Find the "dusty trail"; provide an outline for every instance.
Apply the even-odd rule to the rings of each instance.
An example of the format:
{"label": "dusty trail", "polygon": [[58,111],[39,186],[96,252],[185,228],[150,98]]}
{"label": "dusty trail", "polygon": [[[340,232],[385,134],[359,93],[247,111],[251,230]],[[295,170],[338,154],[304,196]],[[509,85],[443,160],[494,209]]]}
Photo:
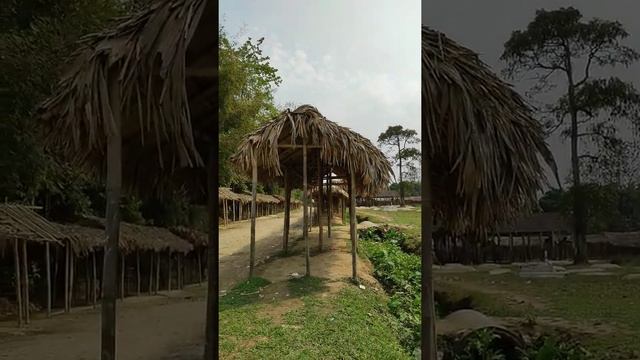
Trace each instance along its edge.
{"label": "dusty trail", "polygon": [[[184,291],[165,292],[158,296],[129,297],[118,303],[117,357],[121,360],[148,360],[201,359],[203,348],[206,302],[205,298],[206,284],[186,287]],[[71,314],[59,315],[49,319],[36,316],[30,325],[23,329],[17,329],[14,322],[0,322],[0,360],[74,360],[95,359],[99,357],[100,308],[96,309],[74,309]],[[228,289],[248,276],[250,221],[243,221],[220,227],[220,272],[219,277],[221,289]],[[259,264],[281,250],[283,214],[257,218],[256,235],[256,259]],[[292,211],[291,224],[291,242],[301,235],[302,210]],[[261,271],[260,265],[256,270]]]}

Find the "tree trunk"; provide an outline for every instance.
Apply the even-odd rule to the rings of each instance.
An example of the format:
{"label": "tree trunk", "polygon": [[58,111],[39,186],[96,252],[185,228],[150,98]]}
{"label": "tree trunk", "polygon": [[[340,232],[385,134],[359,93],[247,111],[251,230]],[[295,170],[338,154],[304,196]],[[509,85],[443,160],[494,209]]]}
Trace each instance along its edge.
{"label": "tree trunk", "polygon": [[400,199],[400,207],[404,207],[405,206],[404,199],[404,190],[402,166],[401,148],[400,144],[400,140],[398,138],[398,149],[399,169],[399,179]]}

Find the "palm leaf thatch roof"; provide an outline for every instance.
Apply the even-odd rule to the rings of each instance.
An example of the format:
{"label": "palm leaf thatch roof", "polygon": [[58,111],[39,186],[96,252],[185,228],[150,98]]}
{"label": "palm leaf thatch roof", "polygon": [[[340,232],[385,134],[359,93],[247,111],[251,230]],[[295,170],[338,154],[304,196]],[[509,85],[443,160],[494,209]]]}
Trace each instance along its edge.
{"label": "palm leaf thatch roof", "polygon": [[531,110],[511,86],[500,79],[479,59],[477,54],[453,41],[443,34],[423,26],[422,31],[422,65],[423,97],[422,118],[430,159],[434,213],[436,219],[449,229],[458,231],[485,230],[516,216],[534,204],[536,193],[545,181],[542,157],[558,177],[556,165],[545,141],[542,126],[531,116]]}
{"label": "palm leaf thatch roof", "polygon": [[195,247],[206,247],[208,243],[208,238],[207,234],[201,231],[192,228],[180,226],[170,228],[170,231],[181,238],[186,240]]}
{"label": "palm leaf thatch roof", "polygon": [[[125,254],[140,250],[163,251],[170,250],[173,252],[179,252],[186,253],[192,250],[193,246],[188,242],[172,233],[169,229],[159,227],[138,225],[124,222],[121,222],[120,227],[119,247]],[[63,229],[73,236],[72,245],[75,252],[82,255],[90,252],[92,248],[102,246],[106,244],[105,225],[105,220],[100,218],[92,217],[88,217],[75,224],[70,224],[60,225]]]}
{"label": "palm leaf thatch roof", "polygon": [[237,152],[232,156],[232,160],[241,170],[250,175],[252,170],[252,155],[256,156],[259,181],[276,180],[283,184],[284,169],[286,169],[294,187],[302,187],[302,150],[300,146],[304,144],[308,146],[308,178],[311,185],[317,177],[317,167],[316,160],[319,155],[323,167],[322,174],[329,173],[329,166],[332,172],[340,176],[348,176],[350,171],[355,171],[356,191],[360,193],[374,192],[386,186],[389,182],[393,173],[391,166],[384,154],[367,139],[355,132],[327,119],[312,105],[303,105],[292,111],[288,109],[284,111],[250,135],[241,143]]}
{"label": "palm leaf thatch roof", "polygon": [[53,224],[27,206],[12,204],[0,204],[0,241],[16,239],[31,241],[60,243],[69,237]]}
{"label": "palm leaf thatch roof", "polygon": [[516,219],[510,223],[500,226],[497,231],[500,233],[526,233],[571,232],[571,223],[567,217],[560,213],[554,212],[550,212],[546,213],[537,213],[522,217]]}
{"label": "palm leaf thatch roof", "polygon": [[[345,191],[344,187],[336,185],[330,185],[332,186],[331,191],[332,197],[339,197],[348,198],[348,195],[347,191]],[[317,198],[318,191],[318,187],[316,186],[311,189],[312,195],[312,196]],[[323,195],[328,195],[327,188],[328,187],[324,186],[323,185],[322,190]]]}
{"label": "palm leaf thatch roof", "polygon": [[[120,20],[119,25],[103,32],[83,37],[54,95],[44,102],[39,110],[46,146],[51,150],[64,156],[69,160],[99,171],[104,169],[107,138],[116,131],[114,113],[122,108],[123,176],[125,184],[142,189],[156,188],[175,169],[202,166],[203,143],[213,134],[213,103],[217,95],[216,72],[211,66],[217,40],[203,20],[216,15],[215,2],[204,0],[161,0],[153,3],[147,10]],[[113,109],[113,98],[120,94],[121,108]]]}

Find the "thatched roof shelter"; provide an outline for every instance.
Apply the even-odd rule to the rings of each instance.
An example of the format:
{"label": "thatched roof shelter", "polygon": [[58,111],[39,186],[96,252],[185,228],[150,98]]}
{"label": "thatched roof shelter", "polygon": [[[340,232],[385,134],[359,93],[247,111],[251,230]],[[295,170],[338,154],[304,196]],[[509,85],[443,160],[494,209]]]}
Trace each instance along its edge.
{"label": "thatched roof shelter", "polygon": [[[531,110],[511,86],[500,79],[481,61],[476,53],[458,44],[441,33],[422,26],[422,138],[424,203],[423,212],[423,249],[433,249],[433,219],[446,230],[455,232],[482,233],[531,209],[536,201],[536,193],[545,181],[543,162],[547,162],[557,177],[557,168],[547,145],[542,127],[531,115]],[[426,359],[436,359],[436,352],[432,273],[433,253],[426,250],[423,254],[423,269],[422,286],[428,294],[423,300],[427,311],[422,311],[422,347],[429,349]]]}
{"label": "thatched roof shelter", "polygon": [[[204,143],[213,132],[214,101],[217,95],[216,70],[211,66],[217,40],[204,19],[216,16],[215,3],[204,0],[161,0],[154,3],[145,11],[123,19],[115,28],[84,37],[54,95],[42,104],[40,111],[47,146],[70,160],[100,172],[104,171],[106,140],[115,129],[111,95],[119,93],[122,101],[123,179],[126,185],[134,186],[140,190],[157,189],[170,172],[185,167],[197,167],[203,165]],[[203,186],[204,170],[200,169],[196,181],[199,188]],[[185,180],[194,178],[179,170],[174,176]]]}
{"label": "thatched roof shelter", "polygon": [[197,247],[207,246],[208,242],[207,234],[198,230],[192,228],[181,226],[176,226],[178,227],[173,227],[169,229],[172,233],[178,236],[183,239],[187,240],[191,244],[192,244],[194,248]]}
{"label": "thatched roof shelter", "polygon": [[[332,197],[341,197],[347,199],[349,196],[347,192],[344,188],[343,186],[333,185],[331,185],[331,193]],[[311,189],[312,196],[316,198],[317,198],[318,194],[318,187],[316,186]],[[322,186],[322,192],[323,196],[328,196],[328,191],[327,186],[326,184]]]}
{"label": "thatched roof shelter", "polygon": [[[122,184],[141,193],[160,192],[166,187],[183,186],[188,187],[192,199],[203,202],[212,187],[206,184],[207,174],[204,168],[204,154],[213,154],[217,90],[217,74],[215,54],[218,40],[207,20],[217,16],[217,2],[205,0],[159,0],[151,3],[147,10],[122,19],[117,27],[100,33],[87,36],[83,39],[54,95],[43,104],[40,110],[47,148],[98,173],[107,172],[107,212],[110,221],[105,268],[110,273],[117,272],[117,204]],[[115,357],[115,277],[110,277],[104,291],[102,352],[103,356]],[[209,319],[217,311],[217,298],[209,297]],[[215,340],[213,332],[208,330],[207,344]],[[213,294],[214,280],[211,274],[209,292]],[[215,207],[210,203],[209,212],[216,212]],[[206,353],[212,353],[212,347],[208,344]],[[213,155],[207,161],[213,167]],[[215,258],[215,251],[211,251],[210,257]]]}
{"label": "thatched roof shelter", "polygon": [[539,122],[533,118],[529,107],[510,85],[502,81],[481,61],[476,53],[458,44],[443,34],[423,26],[422,31],[423,106],[423,127],[427,138],[423,139],[430,155],[434,209],[436,218],[448,228],[460,231],[486,229],[521,214],[523,209],[530,209],[536,198],[536,192],[545,182],[543,165],[545,161],[557,175],[557,170],[551,153],[544,139],[544,132]]}
{"label": "thatched roof shelter", "polygon": [[38,214],[30,207],[22,205],[10,204],[0,204],[0,241],[5,241],[15,239],[40,242],[50,242],[59,244],[70,237],[56,227],[57,226]]}
{"label": "thatched roof shelter", "polygon": [[241,201],[242,199],[239,195],[239,194],[233,192],[230,188],[229,188],[222,187],[218,188],[218,201],[221,202],[224,200],[237,201]]}
{"label": "thatched roof shelter", "polygon": [[[383,153],[367,139],[357,133],[326,118],[313,106],[303,105],[294,110],[286,110],[251,134],[240,145],[232,160],[241,170],[250,175],[252,170],[252,153],[256,155],[258,170],[258,181],[266,182],[276,180],[282,185],[285,168],[294,188],[302,185],[302,145],[306,143],[311,157],[319,156],[321,162],[325,168],[323,174],[329,166],[332,172],[343,177],[348,176],[351,169],[355,172],[356,188],[359,193],[368,193],[375,192],[387,186],[393,173],[391,165]],[[316,179],[318,175],[316,167],[312,165],[309,170],[309,179]]]}

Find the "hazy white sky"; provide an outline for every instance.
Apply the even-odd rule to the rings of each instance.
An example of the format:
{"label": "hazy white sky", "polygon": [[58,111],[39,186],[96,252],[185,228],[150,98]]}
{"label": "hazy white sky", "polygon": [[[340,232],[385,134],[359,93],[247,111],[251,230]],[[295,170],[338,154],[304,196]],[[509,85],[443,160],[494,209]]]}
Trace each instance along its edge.
{"label": "hazy white sky", "polygon": [[220,0],[220,23],[232,37],[237,35],[240,42],[250,36],[255,39],[264,37],[263,49],[284,81],[275,93],[276,103],[283,105],[287,103],[314,105],[326,117],[363,135],[376,144],[378,135],[390,125],[399,125],[420,131],[420,0],[391,1],[385,0],[334,0],[312,1],[277,0]]}

